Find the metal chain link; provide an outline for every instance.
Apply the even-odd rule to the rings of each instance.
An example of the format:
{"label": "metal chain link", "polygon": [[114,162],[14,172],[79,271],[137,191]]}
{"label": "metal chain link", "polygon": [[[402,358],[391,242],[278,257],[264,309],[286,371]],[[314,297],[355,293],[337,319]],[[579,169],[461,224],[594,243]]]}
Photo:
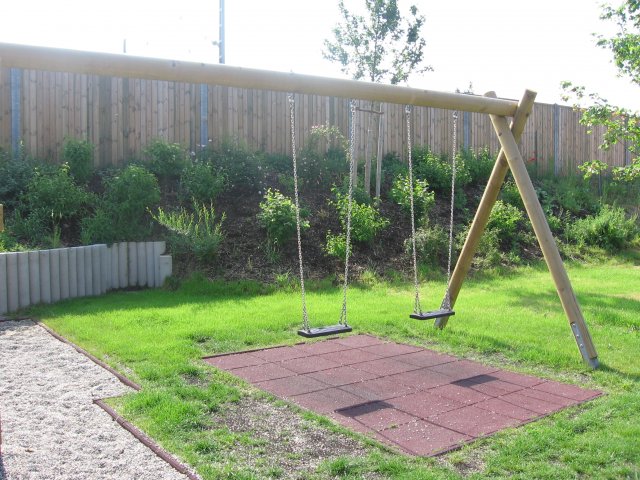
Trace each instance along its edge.
{"label": "metal chain link", "polygon": [[348,285],[349,263],[351,251],[351,223],[353,199],[353,191],[354,187],[353,182],[355,159],[355,121],[356,103],[352,100],[350,104],[351,127],[349,141],[349,179],[348,202],[347,216],[346,233],[345,262],[343,289],[343,301],[339,324],[347,326],[347,295]]}
{"label": "metal chain link", "polygon": [[447,273],[447,285],[445,295],[441,307],[450,311],[451,307],[450,288],[452,256],[453,244],[454,214],[455,192],[455,188],[457,168],[457,129],[458,111],[453,111],[453,135],[452,158],[451,196],[450,209],[449,238],[448,254]]}
{"label": "metal chain link", "polygon": [[301,227],[298,184],[297,165],[296,139],[295,130],[295,100],[293,95],[289,93],[288,97],[290,113],[291,141],[293,164],[294,192],[295,202],[296,222],[297,242],[299,266],[299,272],[301,292],[303,328],[309,333],[310,329],[306,303],[306,294],[305,290],[301,235]]}
{"label": "metal chain link", "polygon": [[416,247],[415,214],[414,201],[414,191],[413,170],[412,153],[411,130],[411,106],[406,104],[405,108],[407,135],[408,164],[409,174],[410,205],[411,227],[412,257],[413,264],[414,282],[415,293],[414,304],[414,313],[418,314],[422,313],[420,302]]}

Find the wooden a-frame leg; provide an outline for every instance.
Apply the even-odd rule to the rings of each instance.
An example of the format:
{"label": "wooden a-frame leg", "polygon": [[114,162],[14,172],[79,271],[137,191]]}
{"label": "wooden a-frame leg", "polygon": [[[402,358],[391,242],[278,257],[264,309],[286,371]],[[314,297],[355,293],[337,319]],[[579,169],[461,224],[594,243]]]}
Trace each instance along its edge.
{"label": "wooden a-frame leg", "polygon": [[590,334],[569,279],[556,244],[519,150],[515,139],[504,116],[489,115],[494,127],[526,209],[546,262],[553,279],[564,310],[582,356],[587,364],[596,369],[599,363],[597,353]]}
{"label": "wooden a-frame leg", "polygon": [[[503,149],[499,154],[478,207],[466,239],[455,266],[448,288],[451,308],[455,305],[456,300],[469,269],[483,233],[488,222],[491,211],[496,201],[509,168]],[[534,91],[526,90],[520,102],[512,123],[511,130],[516,139],[520,138],[533,107],[536,95]],[[445,327],[449,317],[441,317],[436,319],[434,325],[441,329]],[[488,92],[485,96],[496,98],[495,92]]]}

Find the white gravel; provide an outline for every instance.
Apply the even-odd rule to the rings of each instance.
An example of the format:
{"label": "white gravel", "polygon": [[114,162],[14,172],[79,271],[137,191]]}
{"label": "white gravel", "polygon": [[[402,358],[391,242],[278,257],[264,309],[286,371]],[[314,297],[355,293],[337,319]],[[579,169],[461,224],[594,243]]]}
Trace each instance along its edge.
{"label": "white gravel", "polygon": [[0,407],[1,437],[0,480],[43,479],[135,480],[186,479],[119,425],[98,406],[92,403],[93,399],[117,396],[132,391],[108,372],[68,345],[56,339],[38,325],[30,321],[0,322]]}

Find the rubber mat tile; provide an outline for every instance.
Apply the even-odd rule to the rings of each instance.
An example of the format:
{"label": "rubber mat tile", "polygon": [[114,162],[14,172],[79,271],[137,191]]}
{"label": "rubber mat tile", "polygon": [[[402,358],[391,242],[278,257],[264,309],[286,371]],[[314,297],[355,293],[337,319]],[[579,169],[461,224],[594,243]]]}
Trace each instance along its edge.
{"label": "rubber mat tile", "polygon": [[239,353],[237,354],[233,354],[210,357],[205,357],[204,361],[209,364],[224,370],[228,370],[262,364],[265,363],[263,359],[254,355],[251,353]]}
{"label": "rubber mat tile", "polygon": [[434,371],[449,376],[453,380],[460,380],[491,373],[497,371],[496,368],[485,366],[476,362],[465,360],[459,360],[457,361],[434,366],[429,368]]}
{"label": "rubber mat tile", "polygon": [[366,335],[353,335],[355,336],[344,337],[337,340],[336,341],[341,344],[353,348],[359,348],[386,343],[384,341],[372,336]]}
{"label": "rubber mat tile", "polygon": [[552,413],[563,408],[561,405],[525,395],[521,392],[516,392],[500,397],[501,400],[511,403],[515,405],[538,413],[543,415]]}
{"label": "rubber mat tile", "polygon": [[465,434],[473,437],[477,437],[489,434],[508,427],[519,425],[521,421],[501,414],[471,406],[468,406],[463,408],[454,410],[433,416],[429,417],[429,421],[439,425]]}
{"label": "rubber mat tile", "polygon": [[386,377],[393,381],[401,383],[410,386],[416,390],[425,390],[451,383],[451,378],[439,373],[433,371],[428,368],[420,368],[418,369],[396,374]]}
{"label": "rubber mat tile", "polygon": [[381,431],[380,434],[393,442],[409,453],[422,456],[430,456],[457,447],[463,443],[472,439],[472,437],[434,424],[423,420],[416,420],[416,421],[401,425],[397,427]]}
{"label": "rubber mat tile", "polygon": [[598,391],[585,389],[572,385],[551,381],[545,381],[545,382],[532,387],[533,390],[537,390],[547,392],[557,396],[568,398],[580,402],[594,398],[601,395],[602,393]]}
{"label": "rubber mat tile", "polygon": [[347,350],[328,353],[323,355],[319,355],[320,358],[324,358],[342,365],[348,365],[376,360],[381,358],[381,356],[366,352],[361,349],[356,348]]}
{"label": "rubber mat tile", "polygon": [[500,380],[490,375],[481,375],[467,379],[452,382],[452,384],[473,389],[474,390],[492,397],[496,397],[524,389],[524,387]]}
{"label": "rubber mat tile", "polygon": [[468,405],[482,401],[491,398],[485,394],[468,387],[465,387],[453,384],[447,384],[428,390],[431,393],[443,397],[451,399],[463,404]]}
{"label": "rubber mat tile", "polygon": [[269,363],[265,364],[245,367],[233,370],[230,373],[238,376],[252,383],[256,383],[265,381],[297,375],[296,373],[283,367],[279,364]]}
{"label": "rubber mat tile", "polygon": [[395,356],[394,359],[400,361],[412,364],[421,367],[429,367],[459,360],[455,357],[427,350],[418,351],[418,352]]}
{"label": "rubber mat tile", "polygon": [[525,387],[531,387],[539,384],[546,381],[540,378],[531,376],[503,370],[499,370],[491,373],[492,376],[500,380],[518,385]]}
{"label": "rubber mat tile", "polygon": [[413,365],[395,360],[392,358],[382,358],[382,359],[360,364],[353,365],[353,368],[355,368],[377,374],[383,376],[414,370],[420,368]]}
{"label": "rubber mat tile", "polygon": [[490,398],[490,399],[474,404],[475,407],[497,413],[523,421],[527,421],[540,416],[540,414],[517,405],[510,403],[499,398]]}
{"label": "rubber mat tile", "polygon": [[431,416],[456,409],[463,408],[465,404],[452,399],[436,395],[427,391],[423,391],[388,400],[387,403],[400,410],[420,418],[425,419]]}
{"label": "rubber mat tile", "polygon": [[329,388],[331,388],[328,385],[305,375],[298,375],[296,376],[286,377],[278,379],[257,383],[256,387],[267,391],[277,396],[284,397],[289,397]]}
{"label": "rubber mat tile", "polygon": [[321,413],[327,413],[361,404],[366,403],[366,399],[340,389],[336,387],[296,396],[291,398],[294,402],[303,407]]}
{"label": "rubber mat tile", "polygon": [[309,356],[305,357],[297,358],[281,362],[280,365],[297,373],[303,374],[337,367],[341,365],[338,363],[319,356]]}
{"label": "rubber mat tile", "polygon": [[348,347],[337,342],[338,341],[333,339],[331,340],[320,341],[313,343],[307,343],[295,345],[293,347],[294,349],[299,350],[306,353],[310,355],[318,355],[347,349]]}
{"label": "rubber mat tile", "polygon": [[363,351],[367,352],[372,353],[381,357],[388,357],[419,352],[424,350],[420,348],[413,346],[403,344],[391,343],[384,343],[382,344],[374,345],[362,348]]}
{"label": "rubber mat tile", "polygon": [[346,366],[342,366],[337,368],[314,372],[307,374],[315,379],[333,386],[338,386],[345,385],[372,379],[379,378],[376,374],[353,368]]}
{"label": "rubber mat tile", "polygon": [[341,389],[353,393],[370,401],[385,400],[392,398],[406,395],[414,391],[412,387],[389,380],[389,377],[374,379],[342,386]]}
{"label": "rubber mat tile", "polygon": [[290,347],[277,347],[253,352],[252,354],[268,362],[278,362],[312,355],[312,353]]}
{"label": "rubber mat tile", "polygon": [[336,411],[336,414],[351,418],[376,431],[397,427],[397,426],[417,420],[416,417],[396,409],[392,406],[385,402],[374,402]]}
{"label": "rubber mat tile", "polygon": [[539,390],[535,390],[532,388],[528,388],[516,393],[522,393],[523,395],[542,400],[551,403],[558,405],[560,407],[566,407],[577,404],[578,402],[572,399],[566,397],[562,397],[548,392]]}

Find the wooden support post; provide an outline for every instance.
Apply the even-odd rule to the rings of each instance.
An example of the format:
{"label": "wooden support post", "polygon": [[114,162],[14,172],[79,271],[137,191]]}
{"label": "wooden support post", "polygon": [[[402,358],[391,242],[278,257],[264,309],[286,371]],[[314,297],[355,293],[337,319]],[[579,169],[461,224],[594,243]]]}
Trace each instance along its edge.
{"label": "wooden support post", "polygon": [[4,215],[3,204],[0,204],[0,233],[3,232],[4,232]]}
{"label": "wooden support post", "polygon": [[377,144],[376,167],[376,179],[375,196],[379,199],[381,195],[382,168],[382,160],[383,138],[383,128],[384,114],[382,108],[382,104],[380,104],[380,114],[378,120],[378,140]]}
{"label": "wooden support post", "polygon": [[526,209],[546,262],[553,279],[564,310],[567,316],[580,351],[586,363],[593,368],[597,368],[599,363],[596,350],[560,256],[558,249],[530,178],[514,137],[504,116],[489,115],[494,127]]}
{"label": "wooden support post", "polygon": [[[489,218],[492,209],[498,196],[508,170],[508,165],[503,149],[498,154],[497,159],[472,223],[463,247],[459,256],[449,284],[450,303],[453,308],[462,285],[471,266],[472,261]],[[520,102],[511,127],[514,137],[518,138],[521,136],[535,101],[536,93],[527,89]],[[435,326],[442,329],[446,326],[449,317],[442,317],[435,320]],[[495,92],[488,92],[485,96],[495,97]]]}

